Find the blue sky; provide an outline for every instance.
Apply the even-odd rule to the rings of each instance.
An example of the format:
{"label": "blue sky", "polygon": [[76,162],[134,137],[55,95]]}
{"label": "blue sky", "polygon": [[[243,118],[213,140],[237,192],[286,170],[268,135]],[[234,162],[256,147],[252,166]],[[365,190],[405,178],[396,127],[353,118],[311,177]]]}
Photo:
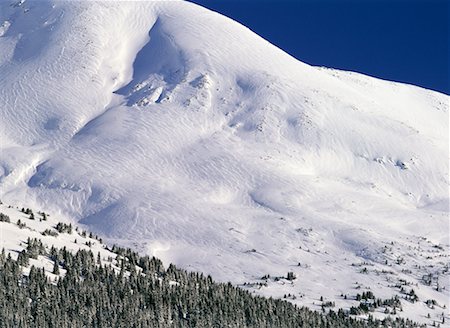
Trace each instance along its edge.
{"label": "blue sky", "polygon": [[386,79],[408,83],[450,94],[449,75],[449,22],[450,18],[449,1],[445,0],[191,0],[194,2],[230,17],[245,25],[266,39],[300,60],[310,64],[355,71]]}

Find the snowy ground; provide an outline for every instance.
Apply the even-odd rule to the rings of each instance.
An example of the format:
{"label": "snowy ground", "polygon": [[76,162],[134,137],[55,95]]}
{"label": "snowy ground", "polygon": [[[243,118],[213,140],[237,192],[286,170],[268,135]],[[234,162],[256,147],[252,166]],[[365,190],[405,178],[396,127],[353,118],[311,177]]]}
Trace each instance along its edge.
{"label": "snowy ground", "polygon": [[[336,308],[359,304],[351,299],[368,288],[379,298],[389,298],[413,287],[420,301],[415,303],[403,301],[403,316],[430,323],[449,309],[449,163],[448,116],[449,96],[412,86],[384,81],[353,73],[309,66],[294,59],[236,22],[190,3],[179,1],[137,2],[100,2],[4,1],[0,3],[0,198],[7,204],[45,209],[53,216],[85,226],[107,239],[189,269],[210,273],[216,279],[250,287],[257,293],[279,297],[295,294],[294,302],[320,309],[320,296],[336,303]],[[291,283],[281,277],[292,271],[298,278]],[[423,302],[434,298],[441,307],[429,308]],[[431,286],[426,285],[422,276],[432,274]],[[3,235],[5,240],[15,232],[7,230]],[[268,282],[263,288],[253,284]]]}

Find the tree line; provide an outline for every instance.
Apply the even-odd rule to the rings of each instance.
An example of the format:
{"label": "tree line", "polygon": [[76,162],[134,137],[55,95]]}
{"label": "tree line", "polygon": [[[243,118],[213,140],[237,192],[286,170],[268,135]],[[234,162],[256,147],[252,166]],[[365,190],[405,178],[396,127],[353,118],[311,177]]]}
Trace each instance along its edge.
{"label": "tree line", "polygon": [[[116,253],[117,267],[113,267],[110,261],[103,261],[99,254],[95,255],[91,250],[80,250],[74,253],[66,249],[46,248],[39,239],[28,239],[26,249],[21,252],[18,260],[13,259],[3,251],[0,255],[0,328],[19,327],[59,327],[105,327],[155,327],[159,328],[174,327],[297,327],[313,328],[348,327],[360,328],[385,327],[399,328],[421,326],[409,320],[388,318],[381,320],[374,320],[370,315],[368,320],[355,319],[343,310],[321,313],[281,300],[256,296],[229,283],[217,283],[209,276],[179,269],[172,265],[165,269],[161,261],[155,257],[141,256],[131,250],[114,246],[110,251]],[[56,278],[50,278],[42,268],[31,266],[28,274],[23,274],[23,267],[28,265],[29,258],[36,258],[43,255],[55,262],[53,272]]]}

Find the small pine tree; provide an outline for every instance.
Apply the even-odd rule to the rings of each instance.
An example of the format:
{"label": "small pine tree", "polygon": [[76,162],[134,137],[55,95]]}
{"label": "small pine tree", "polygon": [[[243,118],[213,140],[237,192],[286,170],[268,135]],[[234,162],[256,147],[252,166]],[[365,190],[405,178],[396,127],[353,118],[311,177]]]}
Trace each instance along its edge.
{"label": "small pine tree", "polygon": [[16,224],[17,224],[17,225],[20,229],[24,229],[22,228],[26,227],[26,224],[24,223],[19,219]]}
{"label": "small pine tree", "polygon": [[294,273],[292,272],[288,272],[287,275],[287,280],[291,281],[295,279],[296,279],[296,277]]}
{"label": "small pine tree", "polygon": [[24,250],[23,250],[18,254],[18,258],[17,261],[19,265],[26,267],[29,265],[29,257],[28,253]]}
{"label": "small pine tree", "polygon": [[57,260],[55,259],[52,273],[56,275],[59,275],[60,273],[59,265]]}
{"label": "small pine tree", "polygon": [[9,223],[10,221],[10,217],[8,215],[1,213],[0,214],[0,222],[5,222]]}

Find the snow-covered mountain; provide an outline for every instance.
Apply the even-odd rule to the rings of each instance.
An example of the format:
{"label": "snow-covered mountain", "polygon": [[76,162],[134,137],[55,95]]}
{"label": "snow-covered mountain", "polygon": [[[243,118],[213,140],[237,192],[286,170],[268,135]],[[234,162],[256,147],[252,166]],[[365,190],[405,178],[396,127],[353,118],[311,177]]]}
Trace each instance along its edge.
{"label": "snow-covered mountain", "polygon": [[[1,199],[7,203],[44,209],[61,218],[80,223],[110,240],[187,268],[212,274],[215,279],[243,284],[261,294],[274,296],[295,295],[293,302],[315,307],[321,295],[344,307],[354,301],[343,298],[369,288],[378,296],[387,298],[413,286],[421,301],[432,299],[449,307],[448,254],[449,249],[448,96],[413,86],[384,81],[354,73],[311,67],[293,58],[238,23],[186,1],[106,2],[5,1],[0,2],[0,177]],[[426,320],[427,305],[405,302],[404,315]],[[289,270],[298,277],[291,285],[271,277],[286,275]]]}

